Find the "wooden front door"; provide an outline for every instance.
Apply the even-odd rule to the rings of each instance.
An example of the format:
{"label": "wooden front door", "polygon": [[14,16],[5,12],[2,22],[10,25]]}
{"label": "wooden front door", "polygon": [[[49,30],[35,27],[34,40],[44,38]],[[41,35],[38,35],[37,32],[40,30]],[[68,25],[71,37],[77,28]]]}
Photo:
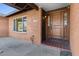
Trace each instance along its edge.
{"label": "wooden front door", "polygon": [[69,20],[68,16],[69,16],[68,10],[63,10],[61,11],[56,11],[49,13],[48,18],[48,38],[53,38],[64,39],[68,39],[69,37]]}
{"label": "wooden front door", "polygon": [[62,12],[60,11],[56,11],[58,12],[54,12],[49,15],[50,19],[50,23],[49,30],[50,34],[49,32],[49,37],[54,38],[62,38],[63,36],[63,23]]}

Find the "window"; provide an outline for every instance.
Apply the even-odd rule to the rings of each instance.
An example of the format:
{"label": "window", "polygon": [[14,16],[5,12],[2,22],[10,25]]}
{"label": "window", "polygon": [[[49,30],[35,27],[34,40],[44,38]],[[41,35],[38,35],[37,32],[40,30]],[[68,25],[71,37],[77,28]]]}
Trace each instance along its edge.
{"label": "window", "polygon": [[26,32],[26,17],[21,17],[23,18],[18,18],[14,19],[14,25],[13,30],[19,32]]}

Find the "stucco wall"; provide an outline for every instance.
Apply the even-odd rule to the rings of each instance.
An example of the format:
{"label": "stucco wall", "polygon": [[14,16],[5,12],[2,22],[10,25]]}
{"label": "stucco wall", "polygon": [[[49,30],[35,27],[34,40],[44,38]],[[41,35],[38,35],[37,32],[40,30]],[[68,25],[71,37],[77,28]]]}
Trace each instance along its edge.
{"label": "stucco wall", "polygon": [[[36,44],[40,44],[41,42],[41,9],[37,10],[33,9],[35,10],[32,10],[25,12],[14,15],[9,17],[9,36],[21,39],[24,39],[28,41],[32,41],[31,40],[30,38],[32,37],[32,35],[36,36],[34,38],[34,43]],[[23,16],[26,16],[27,18],[27,32],[24,33],[20,32],[14,32],[13,29],[13,22],[14,18],[21,17]]]}
{"label": "stucco wall", "polygon": [[8,19],[4,17],[0,17],[0,37],[7,37],[8,35]]}
{"label": "stucco wall", "polygon": [[77,4],[71,4],[70,9],[70,38],[71,50],[73,55],[79,56],[79,4],[75,3]]}

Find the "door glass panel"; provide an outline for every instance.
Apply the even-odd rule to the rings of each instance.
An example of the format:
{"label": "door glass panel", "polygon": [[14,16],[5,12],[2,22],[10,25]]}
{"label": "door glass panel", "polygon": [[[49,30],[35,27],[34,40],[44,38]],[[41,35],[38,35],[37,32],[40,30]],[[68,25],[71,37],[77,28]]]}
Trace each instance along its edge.
{"label": "door glass panel", "polygon": [[67,26],[68,23],[67,18],[67,13],[64,13],[64,26]]}

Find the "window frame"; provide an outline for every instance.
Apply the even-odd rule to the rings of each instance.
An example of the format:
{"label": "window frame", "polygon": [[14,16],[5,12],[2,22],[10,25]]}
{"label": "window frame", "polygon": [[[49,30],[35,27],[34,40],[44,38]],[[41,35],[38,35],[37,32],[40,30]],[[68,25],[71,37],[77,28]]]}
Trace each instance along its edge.
{"label": "window frame", "polygon": [[[26,31],[22,31],[24,30],[23,26],[24,27],[23,17],[26,17],[26,28],[27,26],[27,17],[25,16],[20,17],[14,18],[13,23],[13,32],[24,33],[28,32],[27,31],[27,28]],[[19,19],[17,18],[22,18],[22,28],[23,28],[21,32],[17,30],[19,29],[16,28],[18,28],[16,24],[16,19]]]}

